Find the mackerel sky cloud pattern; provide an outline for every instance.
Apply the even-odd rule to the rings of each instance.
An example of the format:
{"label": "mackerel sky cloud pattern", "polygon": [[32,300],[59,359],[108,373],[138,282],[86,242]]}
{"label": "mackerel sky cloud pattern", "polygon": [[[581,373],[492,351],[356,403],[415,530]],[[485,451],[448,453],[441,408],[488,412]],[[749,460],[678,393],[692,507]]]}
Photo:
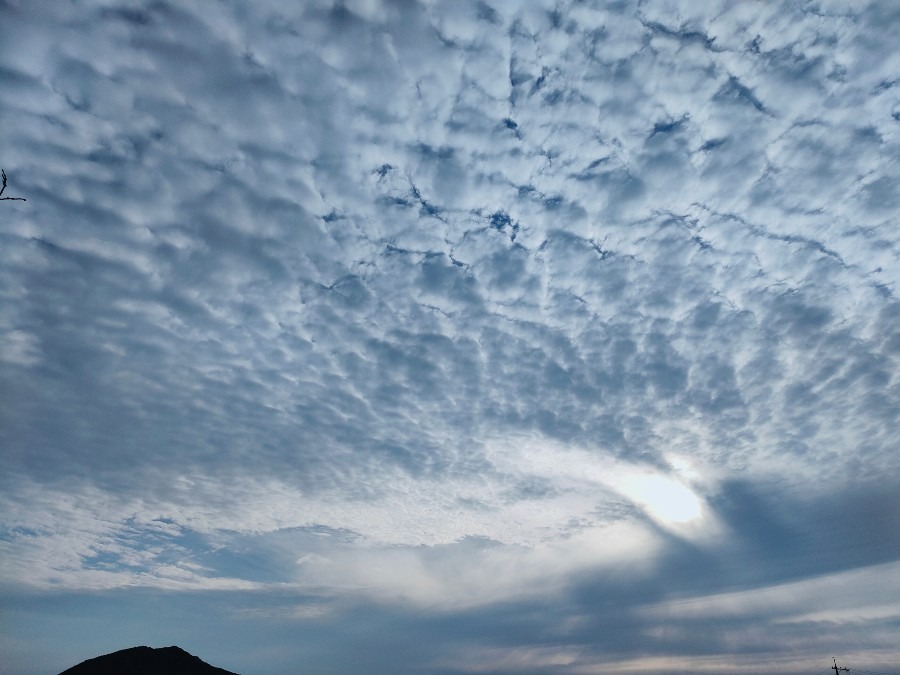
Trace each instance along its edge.
{"label": "mackerel sky cloud pattern", "polygon": [[900,6],[893,2],[337,2],[84,0],[70,3],[0,0],[0,160],[18,197],[0,208],[0,593],[6,607],[0,673],[46,673],[133,643],[175,644],[237,672],[490,672],[757,672],[811,673],[834,652],[881,671],[899,663],[900,594],[900,384],[900,168]]}

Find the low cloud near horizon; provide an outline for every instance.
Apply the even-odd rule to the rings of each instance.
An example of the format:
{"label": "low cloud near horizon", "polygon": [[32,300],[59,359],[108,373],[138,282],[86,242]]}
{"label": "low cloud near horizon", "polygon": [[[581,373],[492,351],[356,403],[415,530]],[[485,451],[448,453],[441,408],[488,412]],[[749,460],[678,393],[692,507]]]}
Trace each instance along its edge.
{"label": "low cloud near horizon", "polygon": [[900,151],[900,6],[888,0],[868,2],[334,2],[89,0],[72,4],[0,0],[0,160],[16,200],[0,204],[0,520],[1,673],[39,673],[134,644],[176,644],[218,666],[241,672],[601,672],[820,673],[836,653],[858,671],[900,669],[900,369]]}

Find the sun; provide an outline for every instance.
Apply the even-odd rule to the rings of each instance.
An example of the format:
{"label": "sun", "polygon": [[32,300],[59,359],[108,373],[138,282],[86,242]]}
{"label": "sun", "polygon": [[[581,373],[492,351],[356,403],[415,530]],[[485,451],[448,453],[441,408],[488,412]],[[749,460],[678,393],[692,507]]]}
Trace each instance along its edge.
{"label": "sun", "polygon": [[643,507],[650,516],[664,525],[688,523],[697,519],[702,515],[702,503],[699,497],[689,488],[675,479],[659,475],[643,475],[629,478],[623,484],[622,491],[630,498]]}

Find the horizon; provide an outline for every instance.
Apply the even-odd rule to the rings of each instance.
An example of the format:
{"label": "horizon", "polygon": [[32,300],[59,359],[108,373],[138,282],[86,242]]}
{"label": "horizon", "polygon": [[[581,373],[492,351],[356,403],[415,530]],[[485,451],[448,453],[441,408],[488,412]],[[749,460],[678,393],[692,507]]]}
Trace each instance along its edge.
{"label": "horizon", "polygon": [[[120,650],[89,659],[78,664],[80,665],[106,657],[119,655],[124,652],[132,652],[149,649],[153,651],[162,652],[168,652],[172,650],[176,650],[191,657],[200,658],[195,654],[189,652],[176,645],[172,645],[165,647],[149,647],[145,645],[141,645]],[[837,673],[853,670],[864,675],[892,675],[883,671],[875,671],[868,669],[862,669],[855,667],[849,668],[838,662],[837,657],[832,657],[832,666],[828,669]],[[656,670],[643,671],[655,673],[689,672],[691,671],[672,670],[671,663]],[[814,668],[810,669],[804,669],[799,672],[808,673],[823,672],[822,668]],[[200,659],[206,665],[216,665],[208,663]]]}
{"label": "horizon", "polygon": [[245,675],[313,673],[824,673],[836,661],[861,673],[900,673],[900,79],[900,4],[890,0],[678,3],[667,0],[312,0],[305,2],[97,0],[64,3],[0,0],[0,161],[5,181],[0,221],[0,675],[59,672],[86,659],[138,645],[176,645],[213,665]]}

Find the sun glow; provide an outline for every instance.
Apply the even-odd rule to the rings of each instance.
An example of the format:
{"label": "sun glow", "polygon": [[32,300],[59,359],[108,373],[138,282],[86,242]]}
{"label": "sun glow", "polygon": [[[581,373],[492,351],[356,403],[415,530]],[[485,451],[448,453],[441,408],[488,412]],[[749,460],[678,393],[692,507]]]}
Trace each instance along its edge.
{"label": "sun glow", "polygon": [[702,516],[702,502],[693,491],[677,480],[659,475],[644,475],[630,478],[625,481],[622,490],[627,496],[643,507],[650,516],[664,524],[678,524],[687,523]]}

